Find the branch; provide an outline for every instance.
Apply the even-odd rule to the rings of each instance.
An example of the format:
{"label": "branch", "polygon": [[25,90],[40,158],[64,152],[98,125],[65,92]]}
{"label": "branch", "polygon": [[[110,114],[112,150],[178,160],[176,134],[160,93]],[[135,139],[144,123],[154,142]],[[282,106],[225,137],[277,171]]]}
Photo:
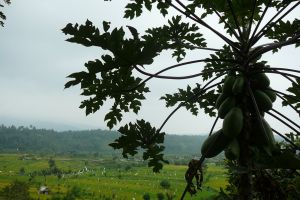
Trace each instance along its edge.
{"label": "branch", "polygon": [[204,94],[207,90],[219,85],[223,83],[222,81],[215,84],[206,88],[209,84],[218,78],[224,75],[224,74],[217,76],[206,84],[199,92],[184,102],[181,102],[168,116],[164,121],[158,130],[159,133],[161,130],[167,122],[178,109],[185,105],[185,103],[191,101],[196,98],[200,95]]}
{"label": "branch", "polygon": [[[264,48],[264,45],[261,46],[263,47],[259,49],[252,54],[249,59],[250,60],[269,51],[273,50],[277,48],[281,48],[281,47],[293,44],[295,44],[295,43],[300,41],[300,33],[297,33],[295,36],[285,41],[279,42],[268,44]],[[300,4],[300,1],[299,2]]]}
{"label": "branch", "polygon": [[265,112],[270,115],[285,125],[297,133],[297,135],[300,135],[300,132],[296,129],[287,123],[286,122],[275,115],[269,112]]}
{"label": "branch", "polygon": [[178,80],[194,78],[202,75],[207,73],[216,72],[220,72],[232,70],[239,71],[239,69],[235,68],[218,69],[212,70],[207,70],[204,72],[197,73],[192,75],[182,76],[165,76],[157,75],[146,72],[142,70],[136,66],[134,68],[141,73],[147,76],[156,78],[167,79],[173,79]]}
{"label": "branch", "polygon": [[[229,29],[235,37],[237,39],[239,39],[239,37],[235,30],[224,20],[220,14],[212,5],[213,4],[210,4],[212,9],[219,18],[221,21],[222,22],[226,25],[227,25]],[[210,3],[212,2],[211,0]]]}
{"label": "branch", "polygon": [[247,49],[251,49],[249,48],[252,46],[252,42],[254,39],[254,35],[255,37],[256,32],[258,29],[258,28],[260,25],[269,7],[272,1],[273,0],[269,0],[262,14],[260,19],[259,20],[259,21],[254,30],[251,36],[248,44]]}
{"label": "branch", "polygon": [[209,135],[209,137],[212,133],[219,118],[219,116],[217,117],[216,118],[214,122],[212,127],[211,128]]}
{"label": "branch", "polygon": [[[249,24],[247,35],[247,39],[249,39],[250,34],[251,32],[253,20],[256,6],[257,2],[257,0],[254,0],[254,4],[252,8],[252,11]],[[249,50],[248,46],[247,48],[247,52]],[[246,41],[248,42],[250,41]]]}
{"label": "branch", "polygon": [[300,70],[298,70],[287,68],[281,68],[272,67],[268,68],[263,68],[268,70],[269,69],[274,70],[278,71],[276,70],[289,71],[297,73],[300,73]]}
{"label": "branch", "polygon": [[219,32],[210,26],[206,23],[200,18],[188,9],[183,3],[178,0],[175,0],[177,3],[185,9],[186,13],[178,8],[173,4],[172,4],[170,0],[166,0],[167,3],[183,14],[187,16],[187,12],[188,14],[193,16],[192,19],[195,20],[196,20],[196,22],[207,28],[213,32],[217,35],[229,45],[238,52],[239,52],[239,49],[234,42],[229,39]]}
{"label": "branch", "polygon": [[254,40],[252,44],[253,45],[266,33],[276,24],[293,10],[300,4],[300,1],[297,2],[297,3],[279,18],[275,21],[276,22],[270,23],[284,10],[290,3],[288,4],[284,7],[277,13],[275,15],[261,30],[254,38]]}
{"label": "branch", "polygon": [[279,115],[291,123],[299,129],[300,129],[300,126],[287,117],[281,113],[274,109],[272,109],[272,111]]}
{"label": "branch", "polygon": [[275,93],[283,95],[288,97],[289,98],[294,99],[292,100],[300,101],[300,99],[294,96],[286,94],[287,93],[280,92],[280,91],[269,88],[265,89],[268,90],[275,92]]}
{"label": "branch", "polygon": [[296,107],[292,105],[289,103],[288,103],[287,99],[286,99],[278,94],[275,95],[280,98],[280,99],[288,104],[293,110],[299,114],[300,117],[300,113],[296,108]]}
{"label": "branch", "polygon": [[[202,165],[205,159],[205,157],[206,156],[202,155],[198,162],[197,163],[197,164],[194,171],[193,172],[191,177],[188,181],[187,179],[187,184],[183,193],[180,199],[183,200],[184,200],[184,198],[188,189],[192,183],[192,180],[196,174],[198,169],[201,168]],[[209,150],[212,145],[207,149]]]}
{"label": "branch", "polygon": [[291,144],[295,149],[296,150],[300,150],[300,147],[298,146],[287,137],[282,134],[274,129],[272,127],[272,131],[274,132],[281,137],[287,142]]}
{"label": "branch", "polygon": [[240,41],[243,41],[244,39],[242,36],[242,34],[239,23],[238,23],[236,15],[233,8],[231,0],[227,0],[227,2],[229,6],[235,22],[235,24],[239,33]]}
{"label": "branch", "polygon": [[294,84],[295,84],[295,85],[299,90],[300,88],[299,84],[289,77],[290,76],[297,79],[300,79],[300,77],[296,75],[291,74],[277,71],[262,71],[265,73],[271,73],[278,74],[282,76],[287,79]]}

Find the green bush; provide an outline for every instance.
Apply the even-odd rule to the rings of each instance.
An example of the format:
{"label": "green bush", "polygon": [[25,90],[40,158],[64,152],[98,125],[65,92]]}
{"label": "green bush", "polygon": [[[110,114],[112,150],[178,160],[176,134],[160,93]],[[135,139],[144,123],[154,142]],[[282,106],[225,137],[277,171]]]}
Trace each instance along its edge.
{"label": "green bush", "polygon": [[167,180],[163,180],[160,182],[160,186],[164,188],[165,189],[169,189],[170,187],[171,186],[169,181]]}

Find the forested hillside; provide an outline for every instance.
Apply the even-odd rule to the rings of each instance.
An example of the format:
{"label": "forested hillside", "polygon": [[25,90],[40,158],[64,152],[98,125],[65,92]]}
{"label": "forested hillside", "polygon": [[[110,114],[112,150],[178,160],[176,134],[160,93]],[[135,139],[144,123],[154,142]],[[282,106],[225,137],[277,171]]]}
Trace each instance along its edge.
{"label": "forested hillside", "polygon": [[[114,152],[114,151],[108,144],[112,142],[118,137],[119,133],[115,131],[101,130],[68,131],[60,132],[44,129],[38,129],[34,127],[18,127],[12,126],[8,127],[1,124],[0,129],[0,152],[30,152],[53,153],[91,153],[110,154]],[[205,137],[206,136],[191,136],[167,135],[165,139],[166,154],[187,155],[196,154],[197,156],[200,152],[200,145]]]}

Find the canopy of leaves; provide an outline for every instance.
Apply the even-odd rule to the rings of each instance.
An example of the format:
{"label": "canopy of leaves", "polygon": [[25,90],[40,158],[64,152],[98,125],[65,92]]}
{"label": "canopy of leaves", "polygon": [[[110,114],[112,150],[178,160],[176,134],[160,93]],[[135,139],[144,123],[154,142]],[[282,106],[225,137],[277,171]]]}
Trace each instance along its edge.
{"label": "canopy of leaves", "polygon": [[[216,116],[215,103],[217,96],[220,92],[224,74],[234,73],[250,75],[250,70],[256,70],[256,73],[273,72],[271,67],[266,68],[266,61],[259,60],[262,54],[271,51],[275,52],[287,45],[299,45],[300,38],[299,25],[299,20],[287,21],[283,19],[298,6],[300,2],[292,0],[221,0],[217,1],[199,0],[182,1],[178,0],[130,0],[124,10],[124,18],[131,19],[141,16],[144,10],[157,9],[163,17],[169,18],[167,23],[160,27],[151,27],[142,34],[136,28],[131,26],[116,28],[111,28],[110,22],[104,21],[101,30],[97,28],[88,19],[84,25],[69,24],[61,31],[70,36],[67,41],[83,45],[87,47],[93,46],[98,47],[102,50],[101,58],[85,63],[86,71],[77,72],[68,76],[71,80],[65,84],[66,88],[77,85],[81,85],[82,95],[88,98],[81,102],[80,108],[84,108],[87,115],[97,111],[109,100],[113,101],[110,111],[106,115],[107,127],[112,128],[121,121],[124,113],[132,111],[138,114],[146,93],[150,91],[146,84],[151,78],[182,79],[194,78],[201,76],[203,81],[208,81],[202,88],[199,82],[194,88],[188,85],[186,89],[179,89],[175,94],[166,94],[160,98],[166,101],[166,107],[178,105],[176,109],[170,114],[159,129],[154,128],[147,121],[139,120],[134,124],[130,123],[120,128],[121,137],[110,145],[117,149],[123,149],[123,156],[133,155],[137,153],[137,149],[141,148],[145,149],[144,159],[149,159],[149,165],[156,171],[160,170],[164,161],[162,153],[163,149],[164,133],[160,132],[166,122],[180,107],[184,107],[196,116],[201,108],[211,116]],[[178,62],[182,61],[188,52],[201,49],[214,51],[208,58],[197,61],[203,63],[203,70],[199,70],[199,73],[189,76],[164,76],[160,74],[176,67],[189,64],[196,63],[196,61],[181,63],[169,67],[154,74],[144,71],[162,51],[169,50]],[[202,28],[208,29],[215,34],[224,42],[221,49],[207,48],[207,43],[202,33]],[[293,94],[294,98],[285,97],[283,104],[295,106],[299,111],[299,101],[294,100],[299,97],[298,90],[299,82],[293,81],[293,86],[287,90]],[[206,22],[208,16],[218,17],[220,23],[224,28],[227,34],[217,30],[214,26]],[[261,22],[270,9],[277,11],[271,19],[265,23]],[[150,77],[145,80],[135,76],[133,72],[135,70]],[[268,39],[270,43],[258,46],[255,44],[263,38]],[[179,13],[174,16],[170,15],[172,9]],[[222,80],[216,83],[217,78]]]}

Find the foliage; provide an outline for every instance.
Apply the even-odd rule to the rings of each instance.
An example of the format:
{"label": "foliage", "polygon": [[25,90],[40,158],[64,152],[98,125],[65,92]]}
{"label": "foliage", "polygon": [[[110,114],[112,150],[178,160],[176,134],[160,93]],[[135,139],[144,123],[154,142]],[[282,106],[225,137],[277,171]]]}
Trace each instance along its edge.
{"label": "foliage", "polygon": [[[6,20],[6,18],[5,14],[1,11],[0,12],[0,24],[3,28],[4,24],[4,22],[2,21]],[[6,4],[10,4],[12,2],[9,0],[4,0],[2,1]],[[4,5],[3,3],[0,3],[0,8],[5,6]]]}
{"label": "foliage", "polygon": [[[112,163],[112,158],[108,156],[97,160],[92,157],[73,157],[65,156],[55,156],[56,165],[64,172],[71,171],[68,173],[64,173],[64,177],[58,181],[55,175],[47,176],[47,186],[50,190],[49,195],[40,195],[40,199],[46,198],[51,199],[54,197],[61,200],[73,186],[80,187],[81,193],[79,199],[103,199],[108,198],[113,199],[113,194],[116,194],[114,199],[133,199],[131,198],[141,199],[146,192],[150,194],[151,199],[157,199],[156,194],[160,192],[164,194],[166,199],[168,199],[167,193],[173,195],[173,199],[178,199],[181,192],[181,188],[185,187],[185,182],[182,178],[185,172],[185,166],[180,165],[166,165],[160,173],[153,173],[151,169],[144,165],[137,163],[142,163],[134,159],[126,161],[118,159],[117,162]],[[0,154],[1,159],[0,168],[2,172],[0,174],[0,191],[7,185],[17,179],[24,181],[28,179],[28,175],[34,171],[39,171],[48,166],[49,154],[42,157],[38,154],[32,156],[32,158],[37,157],[40,159],[33,159],[19,160],[17,154]],[[215,166],[210,163],[206,174],[211,174],[214,178],[204,184],[213,189],[203,188],[202,192],[196,195],[200,198],[206,199],[210,196],[215,195],[219,187],[226,184],[226,177],[223,176],[224,170],[223,166]],[[43,174],[36,174],[34,181],[30,182],[30,195],[33,199],[37,199],[39,189],[44,180]],[[172,180],[172,187],[166,191],[159,184],[158,180]],[[21,166],[26,167],[26,172],[25,176],[20,176],[18,171]],[[84,169],[84,161],[89,160],[87,167],[89,171],[85,171],[82,173],[77,173]],[[125,166],[130,164],[132,167],[131,171],[125,171]],[[108,175],[102,174],[104,166]],[[122,179],[117,178],[121,170]],[[191,199],[188,195],[186,199]],[[13,173],[8,172],[12,169]],[[2,197],[0,193],[0,198]]]}
{"label": "foliage", "polygon": [[160,200],[164,200],[165,199],[165,195],[162,193],[157,193],[157,199]]}
{"label": "foliage", "polygon": [[[79,154],[91,154],[100,156],[103,155],[110,155],[115,152],[108,145],[121,135],[115,131],[101,130],[65,131],[61,132],[50,130],[24,127],[6,126],[0,125],[0,151],[3,152],[42,153],[50,153],[78,155]],[[179,135],[165,135],[164,144],[165,148],[164,152],[166,155],[170,155],[186,156],[191,154],[197,154],[199,149],[198,144],[202,142],[205,138],[205,136],[201,136],[189,135],[185,136]]]}
{"label": "foliage", "polygon": [[169,181],[167,180],[163,180],[160,182],[160,186],[164,188],[165,189],[169,189],[171,185]]}
{"label": "foliage", "polygon": [[[254,182],[253,195],[255,199],[290,200],[299,198],[300,192],[300,180],[299,173],[294,169],[259,169],[254,174]],[[225,192],[222,188],[218,195],[213,199],[219,200],[234,199],[238,199],[238,172],[239,174],[237,163],[229,160],[225,160],[226,165],[225,165],[228,170],[228,184],[225,189]],[[300,155],[295,152],[292,145],[283,141],[278,143],[285,149],[292,152],[298,159]],[[299,139],[297,135],[290,133],[285,135],[294,142],[299,144]]]}
{"label": "foliage", "polygon": [[[70,75],[71,80],[64,84],[66,88],[80,84],[82,91],[82,95],[88,98],[81,103],[80,108],[85,108],[87,115],[96,112],[105,104],[107,99],[113,99],[113,104],[110,111],[106,114],[105,119],[109,128],[116,126],[122,119],[124,113],[131,111],[137,114],[142,106],[142,101],[150,90],[147,86],[147,82],[153,78],[174,79],[178,80],[202,77],[203,83],[197,83],[195,87],[188,85],[186,89],[179,89],[177,93],[164,95],[160,98],[166,101],[166,107],[176,106],[172,113],[165,119],[159,128],[152,127],[146,120],[137,120],[136,124],[130,123],[120,128],[121,137],[111,144],[115,149],[122,149],[125,157],[136,154],[138,148],[144,149],[144,158],[155,171],[159,171],[166,160],[163,158],[164,138],[163,127],[175,112],[183,106],[197,116],[200,107],[208,116],[217,116],[210,133],[215,136],[214,127],[219,118],[224,119],[222,128],[217,132],[221,137],[210,137],[195,170],[187,180],[187,185],[182,196],[182,200],[187,191],[192,191],[192,179],[206,158],[210,158],[208,151],[218,154],[223,150],[230,151],[229,147],[233,140],[237,140],[237,146],[230,152],[238,170],[245,172],[238,175],[238,198],[243,199],[252,199],[253,170],[269,168],[287,168],[298,169],[300,161],[295,155],[281,149],[275,144],[274,133],[289,141],[285,136],[273,129],[264,118],[266,113],[300,135],[299,125],[271,107],[278,96],[283,105],[290,107],[299,114],[299,89],[300,71],[288,68],[269,66],[267,61],[261,59],[264,54],[270,51],[276,53],[283,47],[291,45],[298,47],[300,43],[299,20],[294,18],[292,22],[285,18],[300,5],[300,1],[288,0],[250,0],[246,1],[228,0],[213,1],[201,0],[190,1],[170,0],[136,0],[126,4],[124,18],[133,19],[141,16],[144,10],[150,11],[156,7],[163,17],[168,17],[168,23],[160,27],[151,27],[142,34],[135,27],[127,26],[131,36],[126,35],[123,27],[111,29],[110,22],[104,21],[101,29],[97,28],[88,19],[84,25],[68,24],[61,30],[70,37],[66,41],[84,45],[88,47],[95,46],[105,51],[100,60],[90,61],[85,64],[87,71],[77,72]],[[153,63],[154,59],[166,50],[170,51],[179,63],[165,68],[157,73],[147,73],[146,68]],[[175,68],[196,63],[203,63],[203,70],[198,73],[186,76],[176,76],[160,75],[162,73]],[[288,80],[293,84],[285,93],[271,88],[268,74],[275,74]],[[223,41],[220,49],[207,47],[206,36],[202,34],[202,28],[207,28]],[[189,51],[205,50],[214,52],[208,58],[182,62]],[[219,31],[212,25],[207,23],[208,16],[218,17],[220,23],[224,28],[226,33]],[[133,74],[136,71],[149,77],[144,80]],[[169,11],[174,8],[177,12],[174,17]],[[264,22],[267,15],[271,15],[269,21]],[[300,148],[290,141],[295,149]],[[266,40],[271,43],[259,44]],[[232,127],[233,136],[228,127]],[[269,10],[276,10],[275,15]]]}
{"label": "foliage", "polygon": [[150,200],[150,194],[149,193],[145,193],[143,196],[143,200]]}
{"label": "foliage", "polygon": [[17,200],[15,199],[22,200],[29,200],[31,199],[29,195],[29,186],[27,183],[16,180],[9,185],[4,188],[1,195],[2,196],[7,200]]}

